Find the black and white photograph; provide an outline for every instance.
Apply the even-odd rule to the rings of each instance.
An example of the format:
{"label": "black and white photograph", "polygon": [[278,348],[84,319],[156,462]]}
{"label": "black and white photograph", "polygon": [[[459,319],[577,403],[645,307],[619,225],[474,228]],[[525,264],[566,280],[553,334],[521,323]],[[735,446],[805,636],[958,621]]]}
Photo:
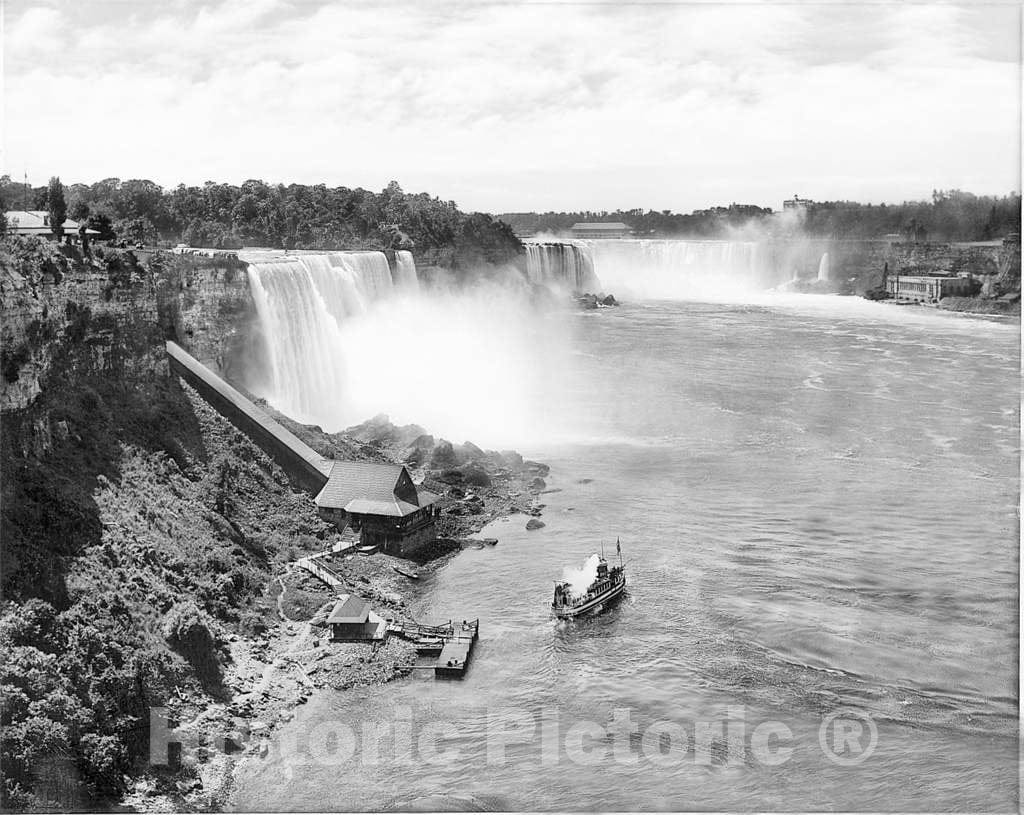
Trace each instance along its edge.
{"label": "black and white photograph", "polygon": [[648,0],[0,0],[0,813],[357,812],[1018,812],[1020,804],[1021,209],[1022,1]]}

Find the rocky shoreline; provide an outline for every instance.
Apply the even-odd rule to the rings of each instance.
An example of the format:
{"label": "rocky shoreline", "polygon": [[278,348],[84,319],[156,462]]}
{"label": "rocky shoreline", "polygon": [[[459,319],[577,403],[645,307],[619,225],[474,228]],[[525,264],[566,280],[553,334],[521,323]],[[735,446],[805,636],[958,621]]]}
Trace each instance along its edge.
{"label": "rocky shoreline", "polygon": [[[410,674],[417,656],[411,644],[392,635],[382,644],[331,643],[326,619],[339,592],[355,593],[369,601],[375,613],[395,621],[412,620],[408,610],[426,591],[422,578],[443,567],[463,548],[484,544],[470,538],[494,520],[514,514],[530,515],[528,529],[540,525],[548,465],[526,460],[513,451],[485,451],[469,442],[458,445],[431,436],[415,424],[398,428],[382,415],[338,434],[325,434],[320,428],[298,425],[277,413],[277,417],[313,446],[346,456],[405,463],[415,480],[441,495],[437,543],[413,562],[380,553],[369,556],[326,549],[323,562],[343,580],[343,586],[332,589],[293,562],[271,580],[276,615],[254,636],[228,635],[223,670],[223,699],[186,693],[174,707],[175,732],[183,744],[179,768],[152,767],[134,780],[118,806],[125,812],[220,811],[230,799],[239,762],[256,761],[267,754],[276,727],[292,718],[295,710],[319,690],[343,691],[359,686],[383,684]],[[341,535],[341,544],[355,541],[351,531]]]}

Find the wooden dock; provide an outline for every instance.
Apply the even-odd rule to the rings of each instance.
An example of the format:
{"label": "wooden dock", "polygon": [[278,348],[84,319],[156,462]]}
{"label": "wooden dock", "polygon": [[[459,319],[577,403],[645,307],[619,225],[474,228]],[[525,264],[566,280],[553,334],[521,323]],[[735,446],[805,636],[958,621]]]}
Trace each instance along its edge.
{"label": "wooden dock", "polygon": [[419,655],[424,656],[438,655],[434,667],[435,677],[446,678],[458,678],[464,676],[471,655],[479,635],[479,619],[456,624],[451,621],[438,626],[432,626],[415,623],[392,623],[389,630],[413,643]]}
{"label": "wooden dock", "polygon": [[453,636],[446,640],[435,666],[435,677],[446,678],[460,678],[464,676],[473,650],[477,641],[479,632],[479,619],[472,621],[465,621],[453,631]]}

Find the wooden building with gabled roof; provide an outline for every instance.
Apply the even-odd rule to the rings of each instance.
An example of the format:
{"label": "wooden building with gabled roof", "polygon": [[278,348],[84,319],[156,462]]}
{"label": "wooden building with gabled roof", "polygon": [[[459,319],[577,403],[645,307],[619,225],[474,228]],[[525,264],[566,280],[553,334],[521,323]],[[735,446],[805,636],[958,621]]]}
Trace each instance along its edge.
{"label": "wooden building with gabled roof", "polygon": [[314,499],[321,516],[342,528],[349,526],[361,533],[361,545],[376,546],[386,553],[404,557],[436,538],[435,521],[438,496],[416,486],[405,467],[400,465],[338,460],[334,462],[327,482]]}
{"label": "wooden building with gabled roof", "polygon": [[384,639],[387,621],[372,612],[367,601],[355,595],[340,595],[325,622],[331,627],[331,640],[352,642]]}

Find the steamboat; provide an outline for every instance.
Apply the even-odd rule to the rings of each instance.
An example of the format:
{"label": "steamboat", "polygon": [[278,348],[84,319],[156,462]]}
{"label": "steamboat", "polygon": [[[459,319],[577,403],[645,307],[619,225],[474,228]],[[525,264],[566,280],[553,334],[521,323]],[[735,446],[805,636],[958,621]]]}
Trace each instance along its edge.
{"label": "steamboat", "polygon": [[576,595],[568,581],[556,582],[551,610],[559,618],[572,618],[598,608],[622,594],[626,584],[625,571],[621,559],[621,545],[617,542],[617,550],[621,564],[610,567],[603,555],[598,556],[597,572],[594,580],[584,593]]}

